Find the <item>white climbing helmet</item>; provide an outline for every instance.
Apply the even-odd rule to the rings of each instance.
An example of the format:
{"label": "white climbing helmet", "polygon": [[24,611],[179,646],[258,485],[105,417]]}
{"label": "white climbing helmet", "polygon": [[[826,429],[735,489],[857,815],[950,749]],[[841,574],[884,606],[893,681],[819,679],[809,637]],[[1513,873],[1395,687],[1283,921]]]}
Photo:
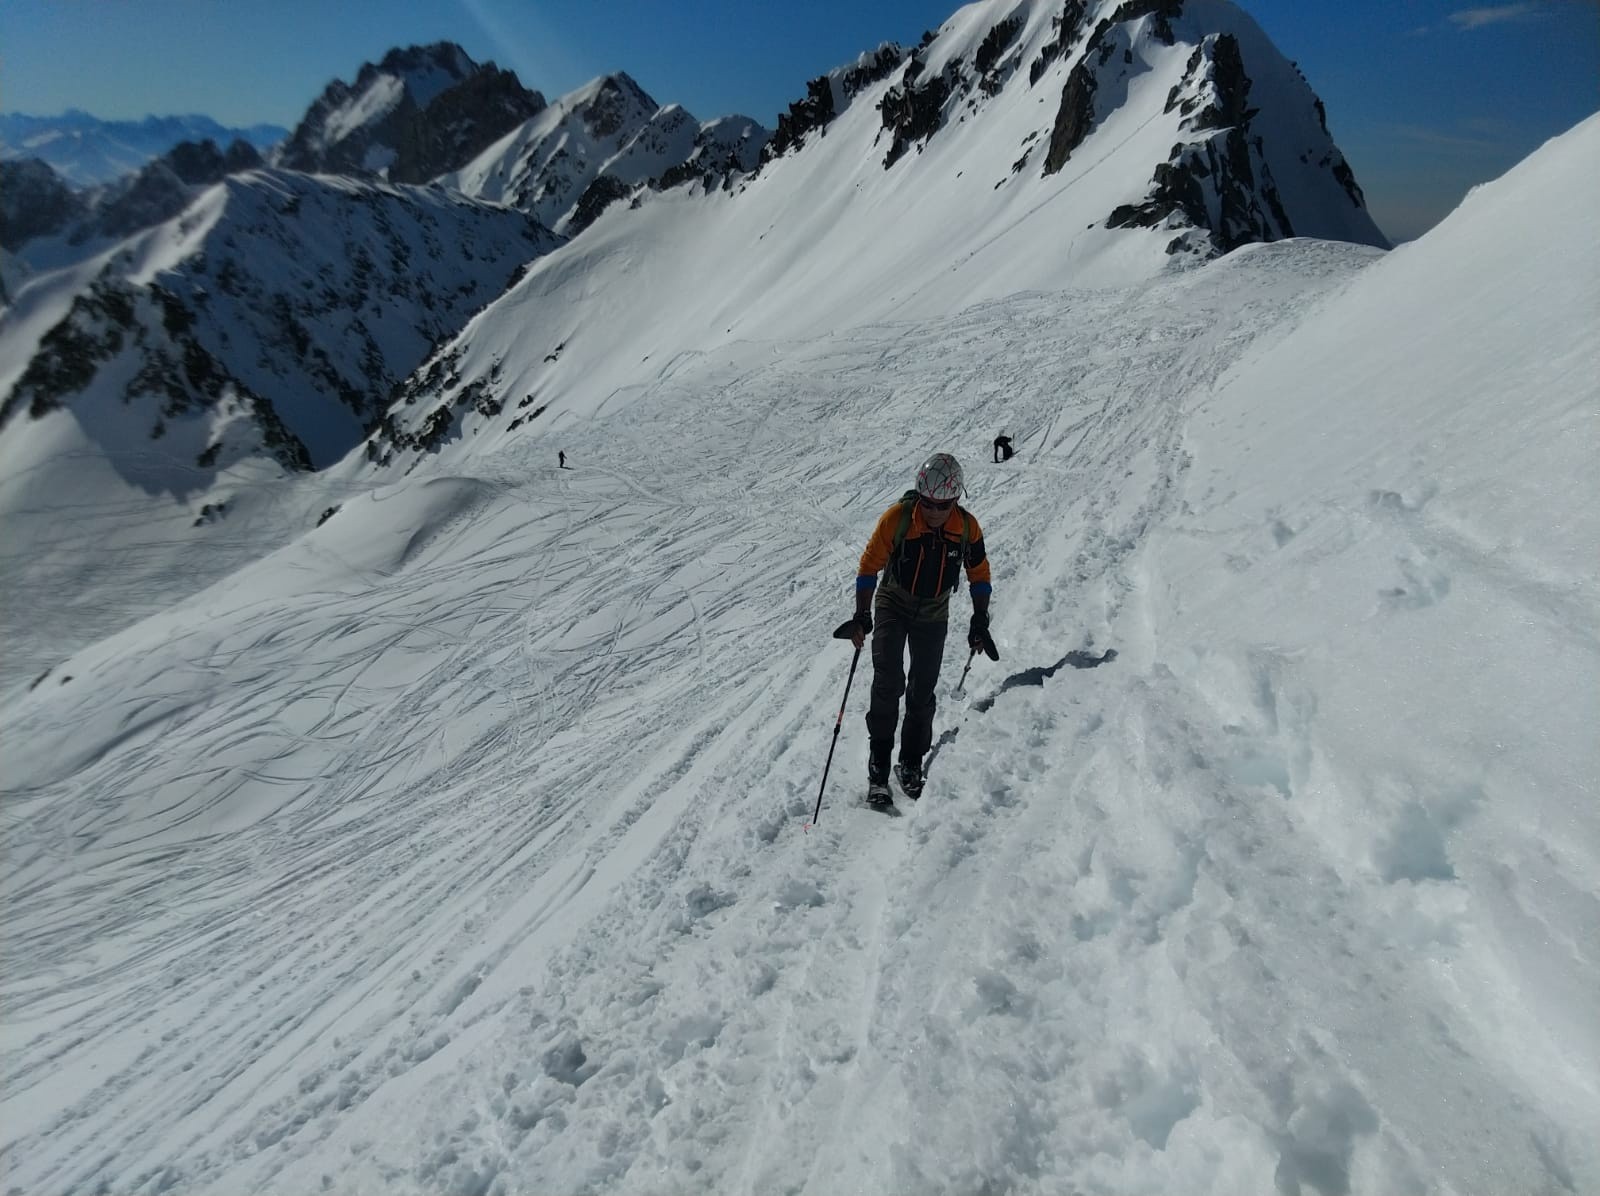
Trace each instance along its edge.
{"label": "white climbing helmet", "polygon": [[936,453],[925,461],[916,473],[916,492],[923,498],[937,502],[953,501],[960,498],[963,492],[963,473],[959,462],[948,453]]}

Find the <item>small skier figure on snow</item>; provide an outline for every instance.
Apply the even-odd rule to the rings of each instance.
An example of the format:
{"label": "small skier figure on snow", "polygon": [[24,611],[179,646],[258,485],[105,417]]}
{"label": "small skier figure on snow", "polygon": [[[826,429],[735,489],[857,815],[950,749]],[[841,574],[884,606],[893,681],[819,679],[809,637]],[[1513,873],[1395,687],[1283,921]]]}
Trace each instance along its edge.
{"label": "small skier figure on snow", "polygon": [[564,451],[558,451],[558,467],[563,469],[568,468],[565,462],[565,455]]}
{"label": "small skier figure on snow", "polygon": [[[989,632],[990,568],[978,521],[957,503],[963,491],[962,468],[952,455],[937,452],[917,470],[915,487],[881,515],[860,559],[856,588],[856,614],[846,626],[857,649],[870,634],[874,675],[867,721],[869,737],[868,802],[883,806],[893,801],[888,783],[901,695],[906,697],[895,776],[906,796],[915,801],[923,790],[923,759],[931,744],[938,680],[947,630],[950,596],[965,569],[974,609],[967,635],[969,648],[999,659]],[[904,664],[909,646],[909,679]]]}
{"label": "small skier figure on snow", "polygon": [[1011,443],[1011,439],[1002,433],[994,439],[994,463],[1000,463],[1009,459],[1015,455]]}

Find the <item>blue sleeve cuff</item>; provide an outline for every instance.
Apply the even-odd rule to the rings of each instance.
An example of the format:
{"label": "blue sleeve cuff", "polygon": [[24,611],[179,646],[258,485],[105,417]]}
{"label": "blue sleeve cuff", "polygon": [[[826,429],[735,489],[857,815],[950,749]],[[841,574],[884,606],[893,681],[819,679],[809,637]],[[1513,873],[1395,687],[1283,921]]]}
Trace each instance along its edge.
{"label": "blue sleeve cuff", "polygon": [[874,573],[865,575],[858,575],[855,586],[856,592],[868,591],[872,591],[876,588],[877,582],[877,577]]}
{"label": "blue sleeve cuff", "polygon": [[981,582],[979,583],[973,583],[970,587],[970,593],[975,596],[980,595],[986,596],[991,594],[992,590],[991,584],[987,582]]}

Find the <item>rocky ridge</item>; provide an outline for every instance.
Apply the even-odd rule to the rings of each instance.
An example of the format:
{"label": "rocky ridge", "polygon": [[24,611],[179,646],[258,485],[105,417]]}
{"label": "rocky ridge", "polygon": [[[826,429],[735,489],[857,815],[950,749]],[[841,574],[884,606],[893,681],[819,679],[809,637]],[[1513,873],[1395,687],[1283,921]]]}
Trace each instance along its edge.
{"label": "rocky ridge", "polygon": [[[436,344],[501,292],[528,260],[555,247],[560,240],[522,214],[429,189],[376,185],[264,170],[226,178],[180,216],[131,240],[109,260],[43,338],[24,373],[0,406],[0,428],[20,417],[37,418],[112,386],[124,405],[147,420],[148,434],[204,471],[219,469],[242,453],[268,451],[288,470],[318,468],[340,458],[374,427],[402,382]],[[140,265],[156,252],[173,262],[150,277]]]}
{"label": "rocky ridge", "polygon": [[479,65],[452,42],[391,50],[378,64],[363,63],[353,83],[331,82],[271,159],[277,167],[306,172],[331,173],[403,183],[423,183],[459,167],[497,139],[546,108],[543,95],[522,87],[515,74],[490,63]]}

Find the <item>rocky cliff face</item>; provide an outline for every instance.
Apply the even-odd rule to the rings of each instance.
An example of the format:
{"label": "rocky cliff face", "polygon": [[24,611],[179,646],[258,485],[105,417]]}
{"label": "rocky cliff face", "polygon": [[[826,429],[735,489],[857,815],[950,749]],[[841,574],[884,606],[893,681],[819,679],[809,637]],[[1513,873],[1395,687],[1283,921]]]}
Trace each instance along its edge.
{"label": "rocky cliff face", "polygon": [[[850,105],[858,94],[893,74],[907,59],[906,53],[896,43],[883,43],[876,50],[860,55],[854,63],[808,81],[805,96],[789,105],[787,111],[780,115],[776,129],[761,151],[760,164],[782,157],[805,146],[815,133],[820,138],[835,118]],[[921,69],[919,64],[907,68],[906,76],[913,76]]]}
{"label": "rocky cliff face", "polygon": [[80,196],[62,180],[49,165],[37,159],[0,162],[0,248],[14,251],[30,239],[62,232],[85,214],[86,206]]}
{"label": "rocky cliff face", "polygon": [[[1365,215],[1364,198],[1350,168],[1328,135],[1323,107],[1297,70],[1282,60],[1253,28],[1209,32],[1189,18],[1182,0],[1126,0],[1095,26],[1064,87],[1044,166],[1047,176],[1064,168],[1081,145],[1127,97],[1130,81],[1148,69],[1144,58],[1150,46],[1179,46],[1180,31],[1192,45],[1180,78],[1168,92],[1162,115],[1175,116],[1178,137],[1166,161],[1156,164],[1144,199],[1118,206],[1107,216],[1106,226],[1184,229],[1169,245],[1169,252],[1225,253],[1244,244],[1293,237],[1297,226],[1272,168],[1292,158],[1304,173],[1325,172],[1324,192],[1341,192],[1348,201],[1348,221],[1332,231],[1385,245]],[[1305,227],[1330,236],[1326,211],[1303,212]],[[1245,40],[1267,85],[1256,89],[1246,64]]]}
{"label": "rocky cliff face", "polygon": [[481,66],[450,42],[393,50],[378,64],[363,64],[353,84],[333,81],[273,157],[274,164],[287,169],[385,179],[392,182],[421,183],[460,167],[504,134],[544,109],[546,103],[540,93],[523,88],[515,75],[490,63]]}
{"label": "rocky cliff face", "polygon": [[[1244,13],[1222,0],[1062,0],[1015,3],[995,1],[968,7],[909,53],[888,45],[851,67],[811,81],[805,97],[790,106],[762,155],[765,163],[809,147],[855,99],[856,84],[890,81],[874,93],[882,125],[882,168],[889,170],[924,150],[954,122],[983,121],[985,108],[1004,94],[1036,90],[1050,119],[1021,140],[1012,175],[1049,178],[1072,170],[1077,154],[1104,128],[1132,129],[1124,120],[1137,107],[1136,125],[1170,127],[1169,152],[1141,167],[1143,187],[1103,214],[1104,227],[1171,230],[1170,251],[1215,256],[1251,242],[1310,235],[1387,245],[1370,218],[1352,171],[1328,134],[1323,107],[1304,79]],[[1153,78],[1171,79],[1162,110],[1147,113],[1147,90]]]}
{"label": "rocky cliff face", "polygon": [[[289,469],[321,468],[357,445],[434,343],[459,329],[472,312],[497,296],[525,263],[560,242],[524,215],[426,189],[376,186],[266,170],[231,177],[203,193],[180,217],[131,239],[72,301],[66,315],[42,338],[21,378],[0,404],[0,433],[11,420],[43,416],[61,407],[113,402],[145,422],[148,436],[208,472],[247,453],[269,452]],[[154,257],[176,263],[147,279],[141,265]],[[10,331],[0,322],[0,348]]]}
{"label": "rocky cliff face", "polygon": [[66,188],[42,163],[0,163],[0,245],[14,250],[36,237],[60,235],[70,244],[77,245],[125,237],[166,221],[184,210],[204,188],[231,174],[261,166],[261,157],[255,147],[240,138],[223,151],[213,141],[182,142],[129,176],[79,195]]}

